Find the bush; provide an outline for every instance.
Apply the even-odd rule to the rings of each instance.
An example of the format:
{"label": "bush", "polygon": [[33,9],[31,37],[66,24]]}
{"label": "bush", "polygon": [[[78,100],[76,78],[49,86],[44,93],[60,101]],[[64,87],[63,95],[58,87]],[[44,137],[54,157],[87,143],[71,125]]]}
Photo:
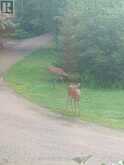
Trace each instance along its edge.
{"label": "bush", "polygon": [[15,34],[14,32],[11,36],[14,38],[18,39],[22,39],[29,38],[34,36],[34,34],[30,33],[27,32],[22,29],[18,28],[17,28],[15,32]]}

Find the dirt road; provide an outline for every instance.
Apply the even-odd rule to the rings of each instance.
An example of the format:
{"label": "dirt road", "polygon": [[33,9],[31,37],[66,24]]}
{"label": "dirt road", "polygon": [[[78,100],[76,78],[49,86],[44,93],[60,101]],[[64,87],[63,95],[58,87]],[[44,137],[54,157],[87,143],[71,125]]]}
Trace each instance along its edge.
{"label": "dirt road", "polygon": [[[109,163],[124,159],[124,133],[112,130],[107,128],[101,127],[91,124],[81,123],[73,119],[68,119],[56,114],[51,113],[47,110],[34,105],[19,96],[7,87],[6,83],[1,80],[0,85],[0,165],[76,165],[71,159],[82,154],[92,154],[93,158],[88,162],[88,165],[99,165],[103,162]],[[11,42],[7,43],[9,48],[5,51],[0,52],[0,63],[1,69],[3,73],[13,64],[18,60],[22,58],[25,53],[27,53],[40,46],[45,46],[50,43],[51,36],[47,34],[36,38],[22,41]]]}

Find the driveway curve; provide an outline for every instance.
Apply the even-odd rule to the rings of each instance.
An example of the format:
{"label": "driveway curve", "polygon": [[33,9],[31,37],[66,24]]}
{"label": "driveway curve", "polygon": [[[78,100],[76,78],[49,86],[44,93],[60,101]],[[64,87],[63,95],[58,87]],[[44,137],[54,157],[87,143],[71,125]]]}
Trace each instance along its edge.
{"label": "driveway curve", "polygon": [[[89,160],[88,165],[100,165],[104,162],[109,164],[116,161],[124,159],[124,133],[107,128],[102,127],[91,124],[85,123],[81,123],[75,119],[69,119],[65,118],[58,114],[51,113],[47,109],[41,108],[29,102],[17,94],[12,90],[8,88],[5,82],[1,78],[0,83],[0,165],[77,165],[72,160],[73,158],[82,154],[86,155],[90,154],[94,156]],[[24,55],[39,47],[49,45],[51,42],[52,37],[48,34],[31,39],[28,39],[20,41],[9,41],[7,44],[7,49],[0,52],[0,64],[1,74],[10,68],[10,66],[17,62],[19,60],[24,57]]]}

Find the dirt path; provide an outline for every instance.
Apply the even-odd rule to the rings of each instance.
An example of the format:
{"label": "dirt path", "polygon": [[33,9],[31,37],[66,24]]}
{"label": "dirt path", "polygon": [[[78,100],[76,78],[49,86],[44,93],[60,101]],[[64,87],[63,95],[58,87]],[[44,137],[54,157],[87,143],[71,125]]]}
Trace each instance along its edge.
{"label": "dirt path", "polygon": [[[0,165],[76,165],[72,160],[75,156],[79,156],[81,153],[88,154],[92,154],[93,158],[89,161],[88,165],[100,165],[103,161],[108,163],[124,159],[124,133],[101,127],[86,123],[82,124],[74,120],[65,119],[59,115],[55,115],[49,112],[43,108],[40,108],[30,103],[16,94],[10,89],[1,81],[0,90]],[[37,48],[42,45],[43,46],[47,45],[51,39],[50,35],[45,35],[40,37],[32,39],[19,42],[9,42],[8,45],[9,49],[0,53],[0,63],[2,71],[4,72],[13,64],[18,60],[22,59],[24,54],[29,52],[33,49]]]}
{"label": "dirt path", "polygon": [[6,47],[8,48],[4,49],[6,50],[0,51],[0,73],[3,72],[4,72],[8,69],[9,69],[11,65],[15,63],[19,60],[24,57],[24,55],[29,53],[33,50],[38,48],[42,46],[45,47],[47,44],[47,47],[50,43],[51,38],[52,38],[50,34],[45,34],[45,35],[33,38],[34,39],[29,39],[18,41],[9,41],[6,43]]}

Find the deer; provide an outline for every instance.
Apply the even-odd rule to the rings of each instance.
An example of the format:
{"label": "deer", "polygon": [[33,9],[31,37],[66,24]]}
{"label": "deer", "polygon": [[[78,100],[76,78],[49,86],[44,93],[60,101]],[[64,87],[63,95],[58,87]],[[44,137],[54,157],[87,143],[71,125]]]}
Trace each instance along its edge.
{"label": "deer", "polygon": [[80,83],[76,84],[73,84],[73,83],[69,85],[68,88],[68,93],[67,106],[67,108],[69,104],[71,104],[72,112],[73,110],[75,114],[76,113],[77,115],[77,111],[79,116],[80,116],[80,103],[79,105],[80,101]]}
{"label": "deer", "polygon": [[48,66],[48,71],[52,76],[53,74],[53,78],[51,80],[53,86],[55,89],[56,82],[64,82],[65,78],[69,77],[68,76],[68,75],[64,70],[63,68],[51,66],[49,68]]}

